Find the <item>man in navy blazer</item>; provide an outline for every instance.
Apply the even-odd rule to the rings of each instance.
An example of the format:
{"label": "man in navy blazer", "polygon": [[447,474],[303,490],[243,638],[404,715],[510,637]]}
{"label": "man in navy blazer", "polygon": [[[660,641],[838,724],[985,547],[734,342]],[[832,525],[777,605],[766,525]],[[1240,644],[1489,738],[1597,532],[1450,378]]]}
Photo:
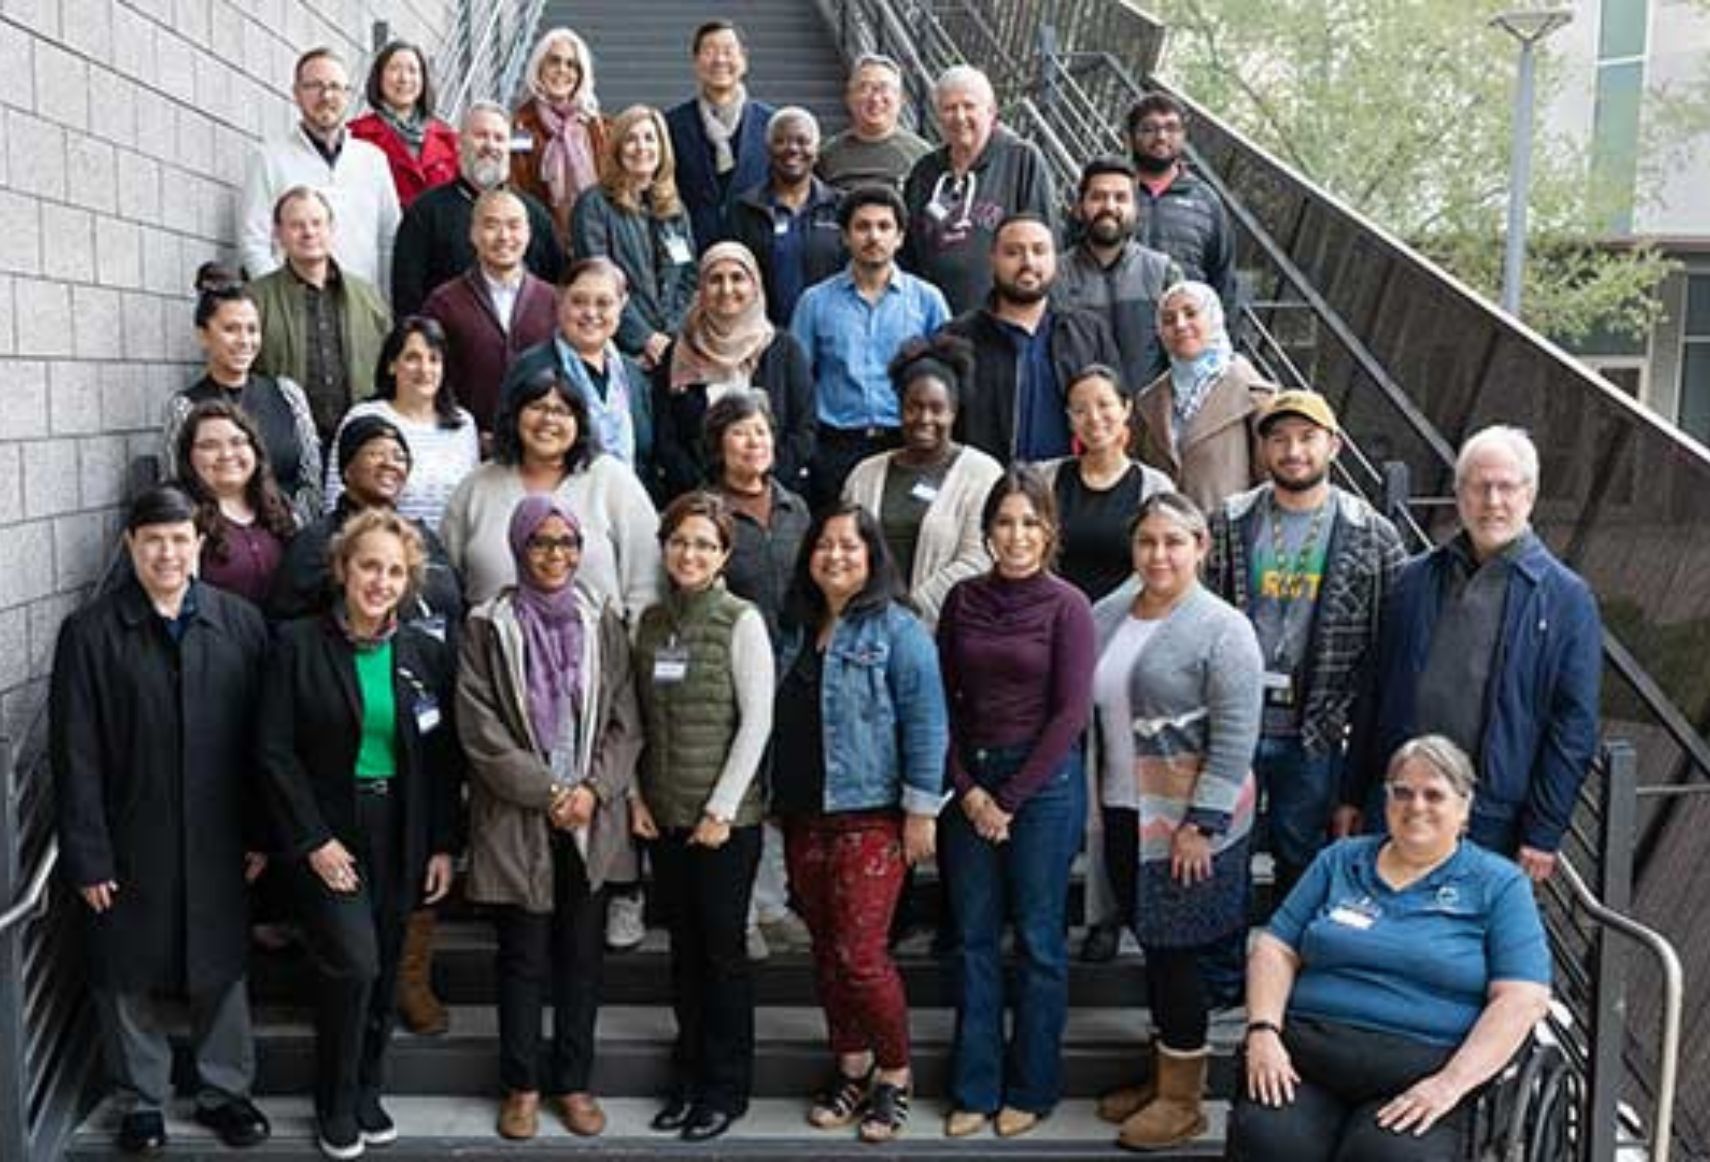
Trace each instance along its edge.
{"label": "man in navy blazer", "polygon": [[689,212],[698,251],[729,237],[725,204],[737,192],[764,182],[768,175],[766,127],[775,110],[766,103],[750,99],[743,82],[747,72],[746,44],[739,28],[732,21],[716,20],[702,24],[693,35],[692,50],[698,90],[696,96],[669,110],[666,115],[675,160],[677,189]]}

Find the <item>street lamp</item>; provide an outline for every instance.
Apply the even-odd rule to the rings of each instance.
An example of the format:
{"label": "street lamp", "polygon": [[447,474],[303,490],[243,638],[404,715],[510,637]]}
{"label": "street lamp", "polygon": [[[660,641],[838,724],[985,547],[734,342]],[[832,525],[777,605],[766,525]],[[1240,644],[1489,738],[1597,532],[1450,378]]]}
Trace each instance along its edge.
{"label": "street lamp", "polygon": [[1542,39],[1571,22],[1572,10],[1564,7],[1515,9],[1496,14],[1489,23],[1514,37],[1519,43],[1518,74],[1514,100],[1511,152],[1511,182],[1508,207],[1501,306],[1511,315],[1519,317],[1525,259],[1527,207],[1530,181],[1535,80],[1535,47]]}

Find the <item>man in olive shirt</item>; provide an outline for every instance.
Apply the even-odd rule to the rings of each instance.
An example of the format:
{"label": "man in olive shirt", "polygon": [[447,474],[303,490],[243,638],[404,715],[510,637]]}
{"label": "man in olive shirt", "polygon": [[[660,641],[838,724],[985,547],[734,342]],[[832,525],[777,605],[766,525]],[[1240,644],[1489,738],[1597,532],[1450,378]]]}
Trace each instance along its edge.
{"label": "man in olive shirt", "polygon": [[883,183],[900,192],[913,163],[931,151],[931,144],[898,124],[904,101],[901,70],[893,59],[879,54],[864,54],[856,59],[844,96],[851,120],[850,127],[827,141],[820,150],[818,173],[823,180],[845,192],[862,184]]}

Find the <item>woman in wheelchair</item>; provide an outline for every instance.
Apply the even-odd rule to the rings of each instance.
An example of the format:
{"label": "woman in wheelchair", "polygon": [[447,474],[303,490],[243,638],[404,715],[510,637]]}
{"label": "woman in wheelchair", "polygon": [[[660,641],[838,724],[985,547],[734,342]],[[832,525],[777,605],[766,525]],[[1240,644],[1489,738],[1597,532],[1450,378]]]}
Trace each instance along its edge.
{"label": "woman in wheelchair", "polygon": [[1245,1076],[1232,1113],[1226,1158],[1310,1160],[1449,1160],[1461,1158],[1475,1091],[1508,1063],[1548,1007],[1551,959],[1531,886],[1518,866],[1463,839],[1476,780],[1470,760],[1448,739],[1428,735],[1406,742],[1390,761],[1385,783],[1387,834],[1344,840],[1321,853],[1257,940],[1249,958]]}

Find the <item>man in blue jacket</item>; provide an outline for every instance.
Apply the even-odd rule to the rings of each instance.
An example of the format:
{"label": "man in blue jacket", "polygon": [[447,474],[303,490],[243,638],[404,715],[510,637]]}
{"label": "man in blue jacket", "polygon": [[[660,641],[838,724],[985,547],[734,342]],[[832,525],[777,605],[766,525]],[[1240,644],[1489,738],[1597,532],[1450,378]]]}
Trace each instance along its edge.
{"label": "man in blue jacket", "polygon": [[769,176],[766,128],[775,110],[767,103],[749,98],[744,83],[748,66],[745,41],[739,28],[728,20],[713,20],[701,25],[694,34],[692,49],[698,94],[665,113],[676,165],[676,178],[679,194],[689,211],[694,239],[699,251],[730,237],[726,216],[727,204],[736,193],[760,184]]}
{"label": "man in blue jacket", "polygon": [[1480,430],[1463,445],[1456,463],[1455,488],[1462,533],[1404,567],[1386,604],[1375,663],[1355,726],[1337,830],[1353,830],[1363,808],[1370,819],[1384,818],[1375,800],[1388,758],[1404,740],[1425,733],[1445,734],[1475,758],[1479,780],[1468,836],[1481,845],[1514,857],[1534,880],[1547,879],[1597,747],[1602,626],[1595,598],[1585,582],[1550,553],[1528,525],[1539,485],[1536,447],[1521,429],[1499,425]]}

